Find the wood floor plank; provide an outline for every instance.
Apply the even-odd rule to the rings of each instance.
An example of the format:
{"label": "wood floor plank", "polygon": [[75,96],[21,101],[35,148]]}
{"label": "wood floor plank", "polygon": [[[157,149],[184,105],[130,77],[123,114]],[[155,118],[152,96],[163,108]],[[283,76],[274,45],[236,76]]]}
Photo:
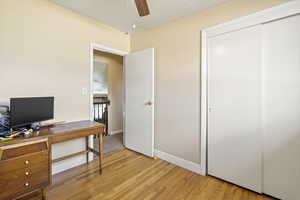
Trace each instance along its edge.
{"label": "wood floor plank", "polygon": [[169,198],[168,195],[170,195],[177,183],[178,185],[178,180],[185,178],[189,173],[185,170],[181,168],[177,167],[175,167],[162,177],[154,183],[143,190],[145,191],[137,195],[135,199],[134,197],[134,200],[145,199],[165,199]]}
{"label": "wood floor plank", "polygon": [[[88,165],[83,165],[54,176],[52,185],[48,188],[47,195],[47,200],[271,200],[271,198],[257,194],[234,185],[212,177],[204,177],[159,159],[155,160],[129,150],[123,150],[105,156],[103,160],[103,173],[99,176],[98,169],[98,165],[97,160],[92,162]],[[20,200],[41,200],[41,193],[34,193],[29,196],[21,198]]]}
{"label": "wood floor plank", "polygon": [[157,162],[160,165],[153,165],[153,167],[151,167],[140,173],[134,177],[131,178],[123,183],[120,188],[115,188],[112,193],[106,195],[104,199],[107,200],[114,200],[121,199],[128,200],[134,199],[135,196],[144,189],[146,188],[154,182],[158,180],[165,174],[173,168],[175,167],[175,166],[163,161],[161,163]]}

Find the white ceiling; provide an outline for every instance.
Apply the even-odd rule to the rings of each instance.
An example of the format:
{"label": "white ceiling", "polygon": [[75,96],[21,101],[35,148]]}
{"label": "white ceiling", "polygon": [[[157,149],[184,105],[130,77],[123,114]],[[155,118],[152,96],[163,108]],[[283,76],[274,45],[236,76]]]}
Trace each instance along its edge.
{"label": "white ceiling", "polygon": [[127,32],[133,32],[132,25],[136,23],[136,27],[135,31],[140,31],[154,27],[168,22],[174,20],[183,16],[187,16],[208,8],[228,0],[148,0],[148,4],[151,12],[150,16],[143,17],[139,17],[135,4],[134,0],[48,0],[65,7],[73,10],[83,15],[88,16],[95,19],[100,22],[111,26],[122,31]]}

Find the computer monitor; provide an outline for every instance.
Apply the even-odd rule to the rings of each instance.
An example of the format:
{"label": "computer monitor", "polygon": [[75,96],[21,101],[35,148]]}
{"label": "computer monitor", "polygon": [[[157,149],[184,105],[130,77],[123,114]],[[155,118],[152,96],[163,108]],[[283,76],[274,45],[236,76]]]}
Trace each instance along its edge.
{"label": "computer monitor", "polygon": [[52,119],[54,118],[54,97],[30,97],[26,98],[11,98],[10,101],[10,127],[12,128],[24,126],[29,125],[36,122],[39,122]]}

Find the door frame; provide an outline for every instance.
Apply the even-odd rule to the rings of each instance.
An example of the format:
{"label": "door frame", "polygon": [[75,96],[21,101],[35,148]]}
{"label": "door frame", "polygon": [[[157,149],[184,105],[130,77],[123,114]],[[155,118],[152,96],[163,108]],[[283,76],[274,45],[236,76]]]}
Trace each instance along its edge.
{"label": "door frame", "polygon": [[201,147],[200,151],[201,159],[200,163],[201,171],[201,175],[207,175],[207,160],[208,156],[207,153],[208,117],[208,54],[209,47],[208,43],[208,39],[226,33],[245,28],[265,23],[284,18],[291,16],[300,14],[300,1],[295,0],[267,9],[257,12],[256,13],[233,20],[226,23],[215,26],[202,30],[201,31],[201,62],[200,66],[201,72],[201,81],[200,85],[201,91],[201,106],[200,131]]}
{"label": "door frame", "polygon": [[[111,48],[100,44],[95,43],[91,42],[93,43],[90,43],[90,65],[89,90],[88,95],[89,93],[89,119],[93,121],[94,120],[93,105],[93,93],[94,89],[93,84],[93,80],[94,62],[94,50],[96,50],[121,56],[123,56],[123,71],[124,73],[125,61],[125,56],[130,53],[129,52]],[[124,94],[123,96],[123,101],[122,99],[123,109],[123,125],[124,126],[125,114],[124,111],[125,101]],[[91,136],[89,140],[89,144],[93,149],[93,139]],[[125,84],[124,86],[125,80],[125,75],[123,72],[123,91],[125,88]],[[93,160],[93,156],[91,155],[89,155],[89,160]],[[123,126],[123,134],[125,136],[124,131],[125,131],[124,127]],[[124,139],[125,137],[123,137],[123,142],[124,144]]]}

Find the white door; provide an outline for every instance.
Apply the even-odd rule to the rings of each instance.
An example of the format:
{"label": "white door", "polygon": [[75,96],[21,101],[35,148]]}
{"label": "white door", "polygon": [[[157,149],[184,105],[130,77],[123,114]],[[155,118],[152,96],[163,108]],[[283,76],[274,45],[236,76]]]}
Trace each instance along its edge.
{"label": "white door", "polygon": [[263,28],[263,59],[264,63],[263,84],[263,108],[264,152],[263,156],[264,164],[264,193],[285,200],[296,200],[300,199],[300,16],[298,15],[265,24]]}
{"label": "white door", "polygon": [[261,89],[261,26],[256,26],[220,35],[209,39],[208,66],[208,104],[209,108],[208,117],[208,174],[233,183],[257,192],[261,192],[261,110]]}
{"label": "white door", "polygon": [[140,51],[127,55],[125,58],[125,70],[124,68],[125,76],[125,130],[124,141],[126,148],[130,149],[148,156],[153,157],[154,151],[154,49],[148,49]]}

